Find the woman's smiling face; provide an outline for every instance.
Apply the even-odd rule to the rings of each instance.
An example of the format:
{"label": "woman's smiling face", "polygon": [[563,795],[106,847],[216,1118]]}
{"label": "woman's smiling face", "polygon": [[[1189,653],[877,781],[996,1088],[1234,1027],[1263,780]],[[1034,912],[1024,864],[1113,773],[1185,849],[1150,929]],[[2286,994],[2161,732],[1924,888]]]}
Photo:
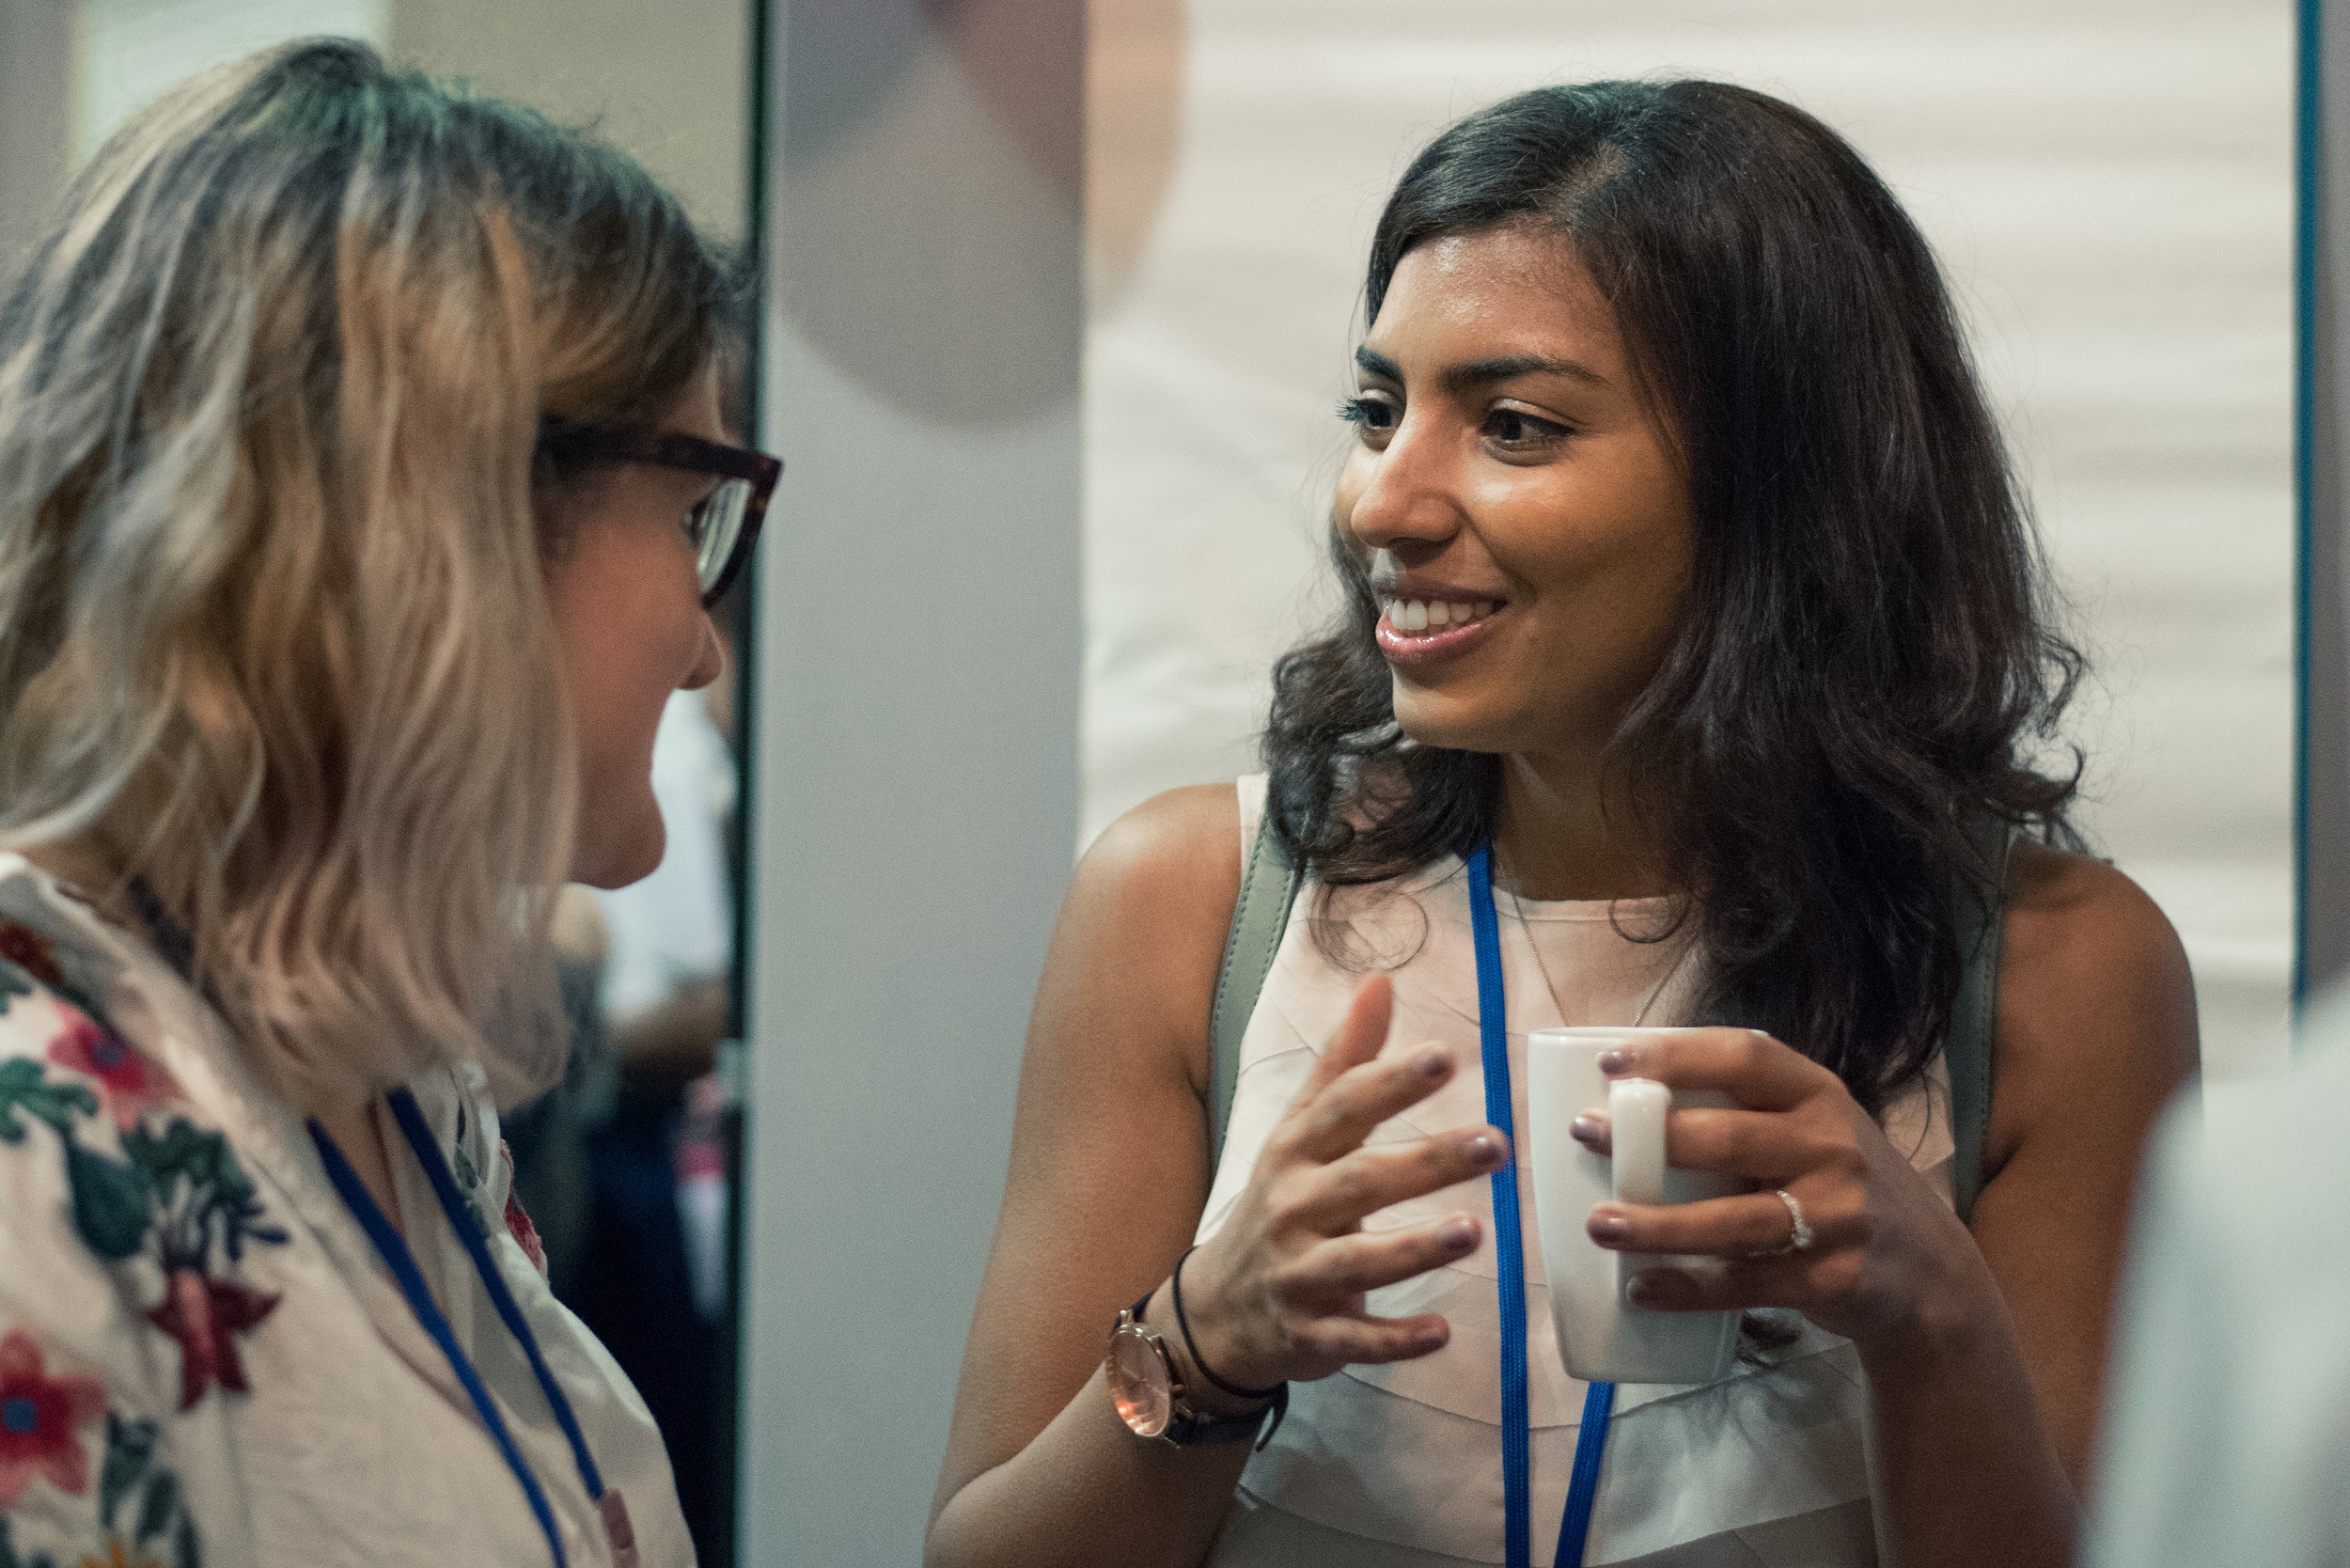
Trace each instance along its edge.
{"label": "woman's smiling face", "polygon": [[1335,493],[1334,522],[1367,562],[1383,607],[1375,635],[1392,671],[1395,713],[1405,733],[1425,745],[1529,755],[1602,747],[1670,647],[1688,596],[1695,534],[1686,481],[1674,444],[1639,396],[1616,317],[1565,240],[1524,227],[1506,227],[1428,242],[1402,257],[1358,358],[1359,392],[1348,410],[1361,431]]}

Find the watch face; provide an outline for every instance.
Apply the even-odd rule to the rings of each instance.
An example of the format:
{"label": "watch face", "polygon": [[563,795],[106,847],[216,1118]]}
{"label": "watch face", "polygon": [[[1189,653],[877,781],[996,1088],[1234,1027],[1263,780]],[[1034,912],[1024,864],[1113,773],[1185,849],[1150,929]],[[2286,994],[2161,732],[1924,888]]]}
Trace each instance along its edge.
{"label": "watch face", "polygon": [[1155,1437],[1165,1434],[1172,1414],[1170,1383],[1166,1363],[1144,1331],[1122,1325],[1112,1337],[1106,1370],[1107,1384],[1119,1415],[1138,1436]]}

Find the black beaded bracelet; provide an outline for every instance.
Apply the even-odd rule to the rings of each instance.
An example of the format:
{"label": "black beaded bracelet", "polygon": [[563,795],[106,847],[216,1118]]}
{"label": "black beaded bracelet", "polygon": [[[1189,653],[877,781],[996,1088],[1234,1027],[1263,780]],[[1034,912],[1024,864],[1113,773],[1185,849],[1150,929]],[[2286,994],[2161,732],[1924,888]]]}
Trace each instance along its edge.
{"label": "black beaded bracelet", "polygon": [[1171,1284],[1172,1302],[1183,1340],[1195,1368],[1215,1388],[1235,1398],[1276,1401],[1285,1403],[1286,1381],[1262,1389],[1245,1388],[1227,1382],[1210,1368],[1197,1348],[1184,1308],[1181,1282],[1182,1269],[1196,1247],[1184,1253],[1175,1265]]}

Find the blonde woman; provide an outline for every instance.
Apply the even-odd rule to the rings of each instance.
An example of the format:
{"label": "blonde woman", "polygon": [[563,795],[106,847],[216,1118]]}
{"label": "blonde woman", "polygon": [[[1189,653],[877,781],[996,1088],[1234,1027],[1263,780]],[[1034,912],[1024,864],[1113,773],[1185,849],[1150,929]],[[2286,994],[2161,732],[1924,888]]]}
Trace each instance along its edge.
{"label": "blonde woman", "polygon": [[546,1290],[498,1138],[494,1099],[549,1080],[561,1055],[546,935],[554,892],[568,879],[616,886],[648,872],[664,848],[649,752],[665,699],[723,667],[707,609],[746,556],[779,465],[723,441],[713,367],[725,301],[723,272],[672,200],[627,159],[519,111],[392,73],[359,45],[297,44],[199,78],[145,114],[98,154],[0,310],[0,1564],[687,1563],[693,1560],[659,1435],[623,1374]]}

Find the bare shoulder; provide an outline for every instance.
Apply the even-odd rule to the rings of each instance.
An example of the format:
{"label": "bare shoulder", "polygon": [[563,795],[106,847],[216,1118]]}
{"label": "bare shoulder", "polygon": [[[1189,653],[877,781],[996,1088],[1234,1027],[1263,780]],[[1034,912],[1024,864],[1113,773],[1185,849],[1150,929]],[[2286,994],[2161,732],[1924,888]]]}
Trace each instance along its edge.
{"label": "bare shoulder", "polygon": [[[1004,1200],[972,1327],[938,1498],[941,1509],[975,1479],[1017,1455],[1063,1411],[1101,1361],[1104,1327],[1121,1306],[1163,1278],[1191,1242],[1210,1186],[1206,1102],[1208,1013],[1242,873],[1237,791],[1228,784],[1174,790],[1150,799],[1112,823],[1085,853],[1054,934],[1029,1027]],[[1108,1407],[1105,1398],[1088,1411],[1097,1423]]]}
{"label": "bare shoulder", "polygon": [[1102,833],[1083,857],[1057,930],[1039,997],[1034,1039],[1098,1040],[1116,1019],[1116,1035],[1148,1042],[1145,1057],[1171,1060],[1195,1086],[1206,1083],[1208,1014],[1242,878],[1238,793],[1227,784],[1185,787],[1154,796],[1121,816]]}
{"label": "bare shoulder", "polygon": [[1112,823],[1087,852],[1080,869],[1080,881],[1104,893],[1155,900],[1172,898],[1183,905],[1198,901],[1222,903],[1228,917],[1242,878],[1238,793],[1230,784],[1184,786],[1151,797]]}
{"label": "bare shoulder", "polygon": [[2191,1004],[2191,980],[2183,947],[2168,917],[2146,892],[2111,863],[2028,842],[2014,847],[2007,880],[2008,910],[2000,990],[2033,1010],[2063,998],[2098,1007],[2175,994]]}
{"label": "bare shoulder", "polygon": [[1998,1006],[1998,1097],[1991,1140],[2012,1149],[2032,1123],[2065,1107],[2078,1116],[2084,1092],[2134,1123],[2149,1119],[2173,1088],[2195,1069],[2197,1047],[2194,987],[2185,952],[2173,927],[2151,897],[2117,867],[2088,856],[2019,841],[2010,860],[2008,903]]}

